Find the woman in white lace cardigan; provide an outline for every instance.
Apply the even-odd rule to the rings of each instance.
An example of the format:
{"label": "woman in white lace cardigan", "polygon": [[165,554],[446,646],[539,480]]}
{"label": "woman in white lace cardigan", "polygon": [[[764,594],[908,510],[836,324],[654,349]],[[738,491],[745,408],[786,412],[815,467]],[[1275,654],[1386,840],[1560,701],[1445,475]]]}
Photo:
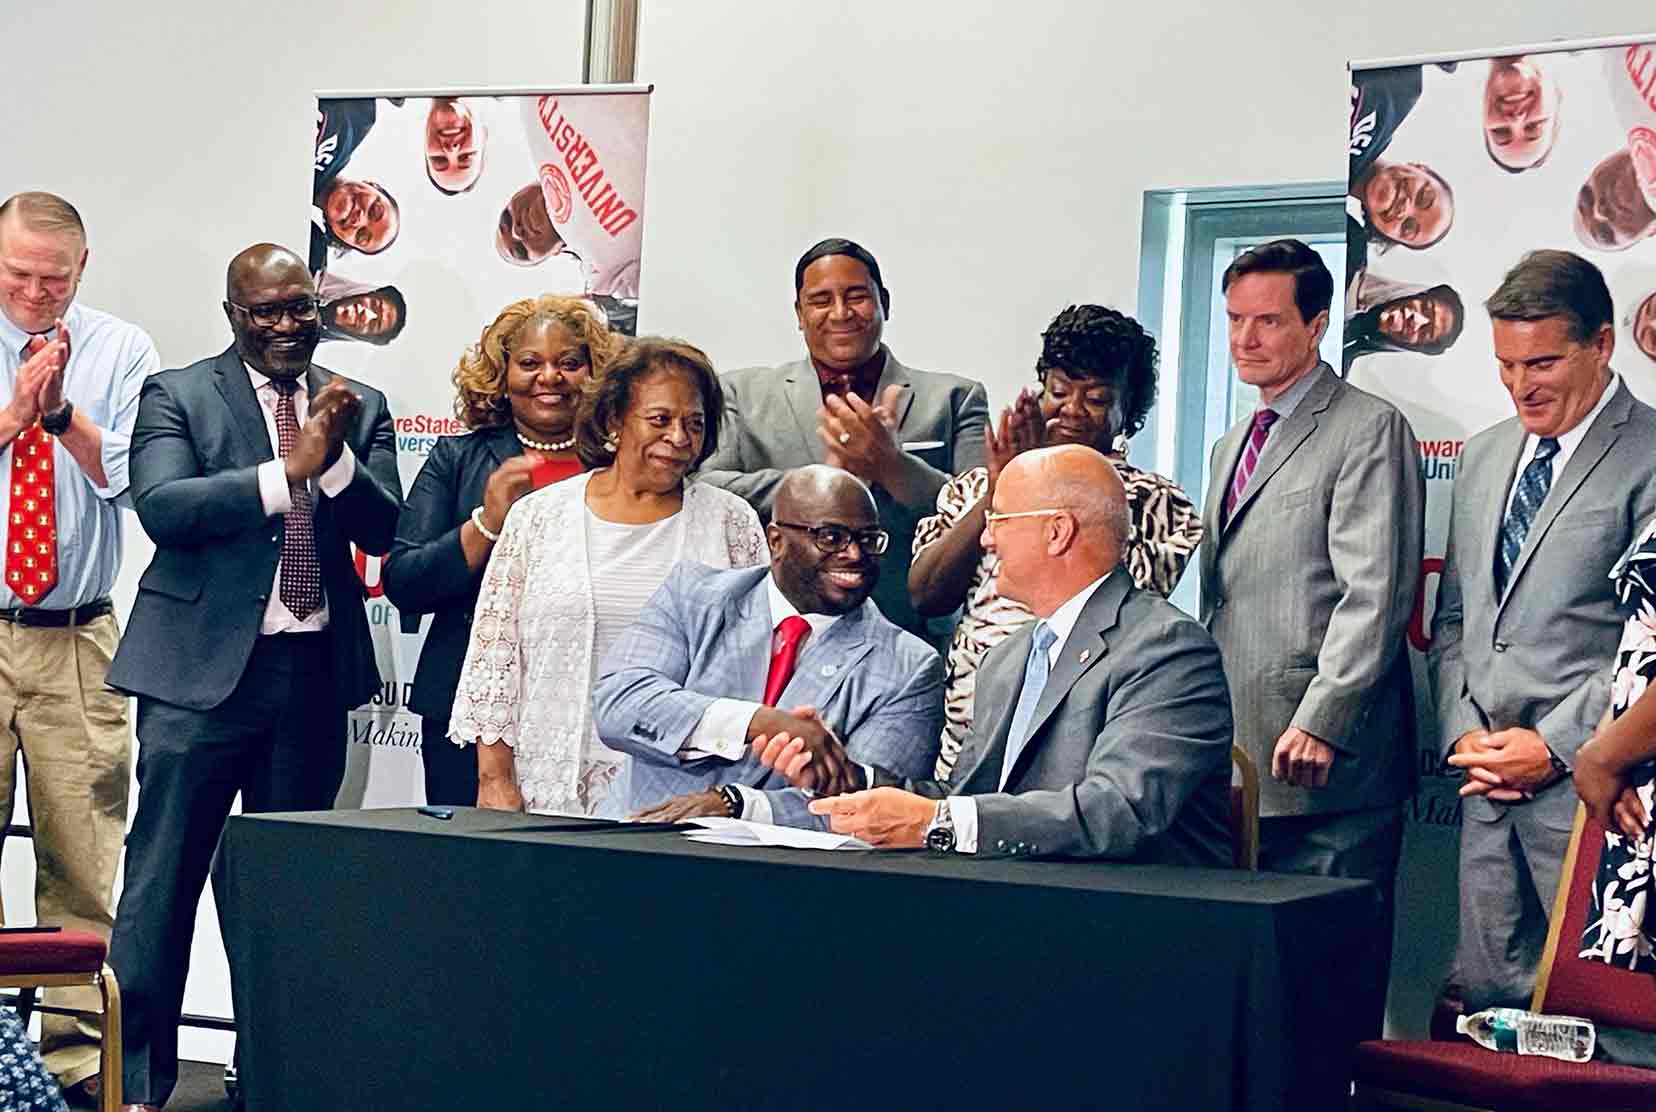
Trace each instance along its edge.
{"label": "woman in white lace cardigan", "polygon": [[687,558],[718,568],[750,566],[769,561],[758,516],[741,497],[685,478],[715,449],[724,406],[718,379],[703,352],[680,341],[645,338],[633,342],[587,390],[576,427],[578,452],[592,470],[521,497],[508,513],[485,572],[451,720],[450,736],[457,744],[479,744],[479,807],[617,816],[620,802],[608,797],[627,759],[599,742],[592,723],[591,687],[595,669],[615,637],[635,618],[676,561]]}

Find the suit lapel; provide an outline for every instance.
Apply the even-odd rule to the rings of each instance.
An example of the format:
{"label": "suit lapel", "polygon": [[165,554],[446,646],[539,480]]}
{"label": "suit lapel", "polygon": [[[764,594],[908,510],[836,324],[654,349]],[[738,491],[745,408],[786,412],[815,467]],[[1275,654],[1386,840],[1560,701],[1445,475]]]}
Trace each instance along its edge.
{"label": "suit lapel", "polygon": [[1005,780],[1009,787],[1034,756],[1037,736],[1073,686],[1108,654],[1107,634],[1116,624],[1122,603],[1131,584],[1131,575],[1119,567],[1093,592],[1061,649],[1061,655],[1053,667],[1031,718],[1027,738]]}
{"label": "suit lapel", "polygon": [[800,435],[805,454],[814,462],[823,462],[825,453],[818,431],[818,413],[822,404],[821,387],[814,368],[808,359],[787,364],[784,373],[784,391]]}
{"label": "suit lapel", "polygon": [[759,578],[751,589],[731,598],[726,605],[726,629],[734,633],[732,649],[734,653],[731,697],[758,703],[762,701],[769,668],[772,626],[767,595],[768,573]]}
{"label": "suit lapel", "polygon": [[509,422],[504,425],[488,430],[482,434],[486,448],[493,459],[496,468],[507,460],[521,454],[522,448],[517,439],[514,426]]}
{"label": "suit lapel", "polygon": [[1619,382],[1615,393],[1572,454],[1563,472],[1552,486],[1533,523],[1508,581],[1507,594],[1511,592],[1551,524],[1620,436],[1620,428],[1630,413],[1630,395],[1625,395]]}
{"label": "suit lapel", "polygon": [[1210,581],[1216,569],[1217,554],[1225,539],[1223,509],[1225,496],[1244,446],[1250,422],[1244,421],[1234,426],[1221,440],[1214,456],[1203,513],[1204,539],[1201,547],[1204,580]]}
{"label": "suit lapel", "polygon": [[1319,364],[1319,380],[1313,385],[1276,434],[1269,440],[1227,525],[1227,529],[1243,516],[1247,508],[1272,477],[1316,429],[1320,415],[1332,402],[1338,383],[1331,373],[1323,374]]}
{"label": "suit lapel", "polygon": [[[1499,612],[1506,595],[1496,596],[1494,567],[1507,505],[1506,495],[1516,480],[1518,463],[1526,441],[1527,434],[1521,423],[1514,418],[1496,457],[1504,464],[1496,473],[1504,477],[1500,485],[1490,490],[1480,525],[1482,532],[1474,553],[1482,583],[1486,584]],[[1508,581],[1509,594],[1511,584],[1517,578],[1515,573]],[[1463,576],[1473,574],[1470,568]]]}
{"label": "suit lapel", "polygon": [[265,462],[274,459],[275,455],[261,405],[258,400],[250,377],[233,346],[220,356],[215,363],[216,386],[230,413],[232,424],[239,432],[253,462]]}
{"label": "suit lapel", "polygon": [[914,401],[914,392],[911,378],[906,368],[886,348],[884,368],[875,390],[874,399],[876,405],[883,396],[887,387],[895,385],[902,389],[895,406],[896,427],[899,444],[908,439],[905,428],[906,420]]}
{"label": "suit lapel", "polygon": [[949,781],[955,794],[976,794],[999,791],[999,771],[1004,760],[1008,734],[1033,636],[1034,621],[1030,621],[1010,637],[1002,659],[1006,662],[998,669],[979,669],[973,708],[984,708],[990,712],[974,720],[968,739],[973,748],[960,754],[960,761]]}
{"label": "suit lapel", "polygon": [[873,648],[865,636],[870,613],[878,614],[874,604],[866,599],[861,608],[843,616],[822,633],[820,640],[814,636],[807,641],[779,704],[785,707],[808,705],[823,708],[832,700],[855,667]]}

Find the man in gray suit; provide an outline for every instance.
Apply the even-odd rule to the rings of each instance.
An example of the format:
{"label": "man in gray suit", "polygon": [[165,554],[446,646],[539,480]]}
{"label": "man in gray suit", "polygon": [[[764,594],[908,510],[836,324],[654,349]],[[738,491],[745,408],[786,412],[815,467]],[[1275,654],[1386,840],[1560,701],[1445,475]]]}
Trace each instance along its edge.
{"label": "man in gray suit", "polygon": [[921,775],[935,763],[942,720],[942,661],[927,645],[883,618],[868,597],[880,574],[878,556],[891,539],[880,527],[873,496],[858,478],[822,464],[791,471],[777,486],[774,517],[767,528],[772,567],[719,572],[687,561],[679,564],[607,655],[594,688],[594,716],[599,737],[610,747],[630,755],[627,805],[650,819],[675,820],[702,815],[727,815],[765,821],[803,812],[803,800],[756,761],[748,746],[753,737],[784,732],[800,737],[818,757],[819,786],[838,791],[849,785],[850,757]]}
{"label": "man in gray suit", "polygon": [[883,614],[901,627],[937,643],[948,636],[945,629],[930,630],[907,596],[907,579],[917,521],[933,512],[939,489],[957,473],[984,463],[987,404],[983,384],[952,375],[915,370],[900,363],[882,342],[883,325],[890,311],[890,298],[874,256],[855,242],[833,237],[808,249],[795,266],[795,312],[808,357],[782,366],[736,370],[723,375],[727,427],[700,477],[745,497],[767,522],[779,482],[788,469],[823,462],[855,474],[873,488],[882,524],[891,533],[891,549],[873,599]]}
{"label": "man in gray suit", "polygon": [[[872,788],[809,802],[810,813],[827,818],[833,831],[857,836],[877,846],[995,855],[1105,858],[1218,867],[1233,863],[1228,817],[1231,705],[1217,648],[1202,627],[1153,593],[1139,590],[1119,560],[1129,529],[1124,488],[1109,461],[1089,446],[1065,445],[1021,453],[1001,474],[987,519],[983,544],[1000,557],[999,592],[1028,606],[1038,619],[991,650],[980,667],[971,729],[949,782],[903,776],[878,765],[856,770]],[[774,735],[753,742],[760,759],[801,785],[816,758],[798,741]]]}
{"label": "man in gray suit", "polygon": [[1468,1011],[1491,1005],[1528,1006],[1577,802],[1568,780],[1575,755],[1609,705],[1608,672],[1623,628],[1608,572],[1656,509],[1656,411],[1636,400],[1610,367],[1615,338],[1612,300],[1601,273],[1589,261],[1564,251],[1535,251],[1516,264],[1487,302],[1499,374],[1517,413],[1467,441],[1460,460],[1431,652],[1441,740],[1450,763],[1466,771],[1460,853],[1461,916],[1455,978]]}
{"label": "man in gray suit", "polygon": [[1372,1032],[1378,1036],[1389,969],[1393,890],[1402,837],[1402,801],[1413,789],[1415,739],[1411,675],[1404,640],[1421,572],[1424,488],[1417,443],[1406,420],[1394,407],[1341,381],[1318,356],[1332,297],[1333,279],[1317,254],[1300,241],[1281,239],[1239,255],[1223,274],[1232,355],[1239,377],[1259,390],[1260,407],[1220,438],[1212,451],[1201,557],[1202,619],[1219,645],[1231,683],[1237,742],[1261,770],[1259,865],[1264,870],[1370,879],[1381,889],[1380,952],[1363,958],[1373,977]]}

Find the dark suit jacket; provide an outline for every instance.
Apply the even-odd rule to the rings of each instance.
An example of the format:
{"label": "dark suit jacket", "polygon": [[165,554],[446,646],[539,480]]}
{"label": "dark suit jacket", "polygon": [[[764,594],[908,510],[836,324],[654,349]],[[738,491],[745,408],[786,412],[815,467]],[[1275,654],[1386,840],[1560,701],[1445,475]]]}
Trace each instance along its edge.
{"label": "dark suit jacket", "polygon": [[417,714],[448,719],[467,647],[473,612],[485,569],[468,569],[459,540],[460,529],[475,508],[482,504],[486,482],[501,463],[523,452],[512,426],[507,425],[438,439],[412,485],[398,522],[397,533],[381,573],[386,596],[405,616],[432,613],[434,617],[423,644],[407,706]]}
{"label": "dark suit jacket", "polygon": [[[275,457],[261,408],[246,370],[233,347],[218,356],[152,376],[144,383],[131,444],[130,471],[134,509],[157,550],[141,581],[125,635],[107,676],[116,689],[197,710],[213,709],[229,695],[242,675],[259,633],[278,564],[284,528],[284,519],[265,515],[259,494],[257,466]],[[380,683],[363,605],[365,594],[348,543],[377,556],[390,548],[401,497],[392,421],[385,397],[376,389],[351,381],[363,404],[345,440],[357,461],[354,479],[338,498],[317,497],[313,528],[328,606],[336,697],[343,708],[368,700]],[[313,364],[307,372],[307,389],[312,399],[334,374]]]}
{"label": "dark suit jacket", "polygon": [[[928,477],[921,502],[904,506],[881,487],[874,490],[881,525],[891,534],[890,547],[881,559],[881,573],[872,597],[883,614],[894,623],[935,643],[946,639],[952,623],[940,621],[931,625],[914,610],[907,588],[913,537],[919,520],[934,513],[938,491],[953,475],[985,463],[985,434],[988,412],[984,385],[953,375],[908,368],[886,349],[886,362],[876,390],[876,398],[893,384],[903,391],[896,408],[898,441],[905,451],[923,464]],[[735,370],[721,375],[726,407],[718,451],[705,462],[699,478],[744,497],[768,524],[776,490],[787,470],[826,460],[826,450],[817,431],[817,415],[824,401],[816,371],[808,358],[781,366]]]}
{"label": "dark suit jacket", "polygon": [[876,767],[873,785],[894,785],[933,798],[964,794],[976,797],[979,854],[1116,858],[1142,862],[1228,867],[1233,863],[1229,823],[1231,705],[1218,649],[1203,627],[1154,593],[1139,590],[1120,567],[1088,599],[1035,708],[1028,737],[1003,791],[999,784],[1010,724],[1017,704],[1035,625],[1032,621],[990,651],[980,667],[975,692],[974,721],[949,782],[902,780]]}

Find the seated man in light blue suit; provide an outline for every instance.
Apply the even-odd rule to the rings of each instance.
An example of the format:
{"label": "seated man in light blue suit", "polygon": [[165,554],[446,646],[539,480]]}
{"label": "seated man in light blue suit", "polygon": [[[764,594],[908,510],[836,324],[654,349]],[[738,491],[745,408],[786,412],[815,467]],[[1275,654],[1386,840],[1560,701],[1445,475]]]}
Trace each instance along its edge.
{"label": "seated man in light blue suit", "polygon": [[943,662],[926,643],[887,620],[869,599],[889,537],[880,527],[873,495],[859,479],[836,468],[814,464],[788,473],[778,489],[768,533],[772,567],[719,571],[688,562],[678,564],[632,626],[610,650],[594,688],[594,718],[604,744],[630,756],[626,805],[649,820],[674,821],[700,816],[728,816],[801,825],[822,825],[805,812],[805,797],[757,761],[748,745],[753,738],[785,732],[817,756],[807,786],[836,793],[856,785],[855,760],[916,777],[927,774],[935,762],[942,721]]}

